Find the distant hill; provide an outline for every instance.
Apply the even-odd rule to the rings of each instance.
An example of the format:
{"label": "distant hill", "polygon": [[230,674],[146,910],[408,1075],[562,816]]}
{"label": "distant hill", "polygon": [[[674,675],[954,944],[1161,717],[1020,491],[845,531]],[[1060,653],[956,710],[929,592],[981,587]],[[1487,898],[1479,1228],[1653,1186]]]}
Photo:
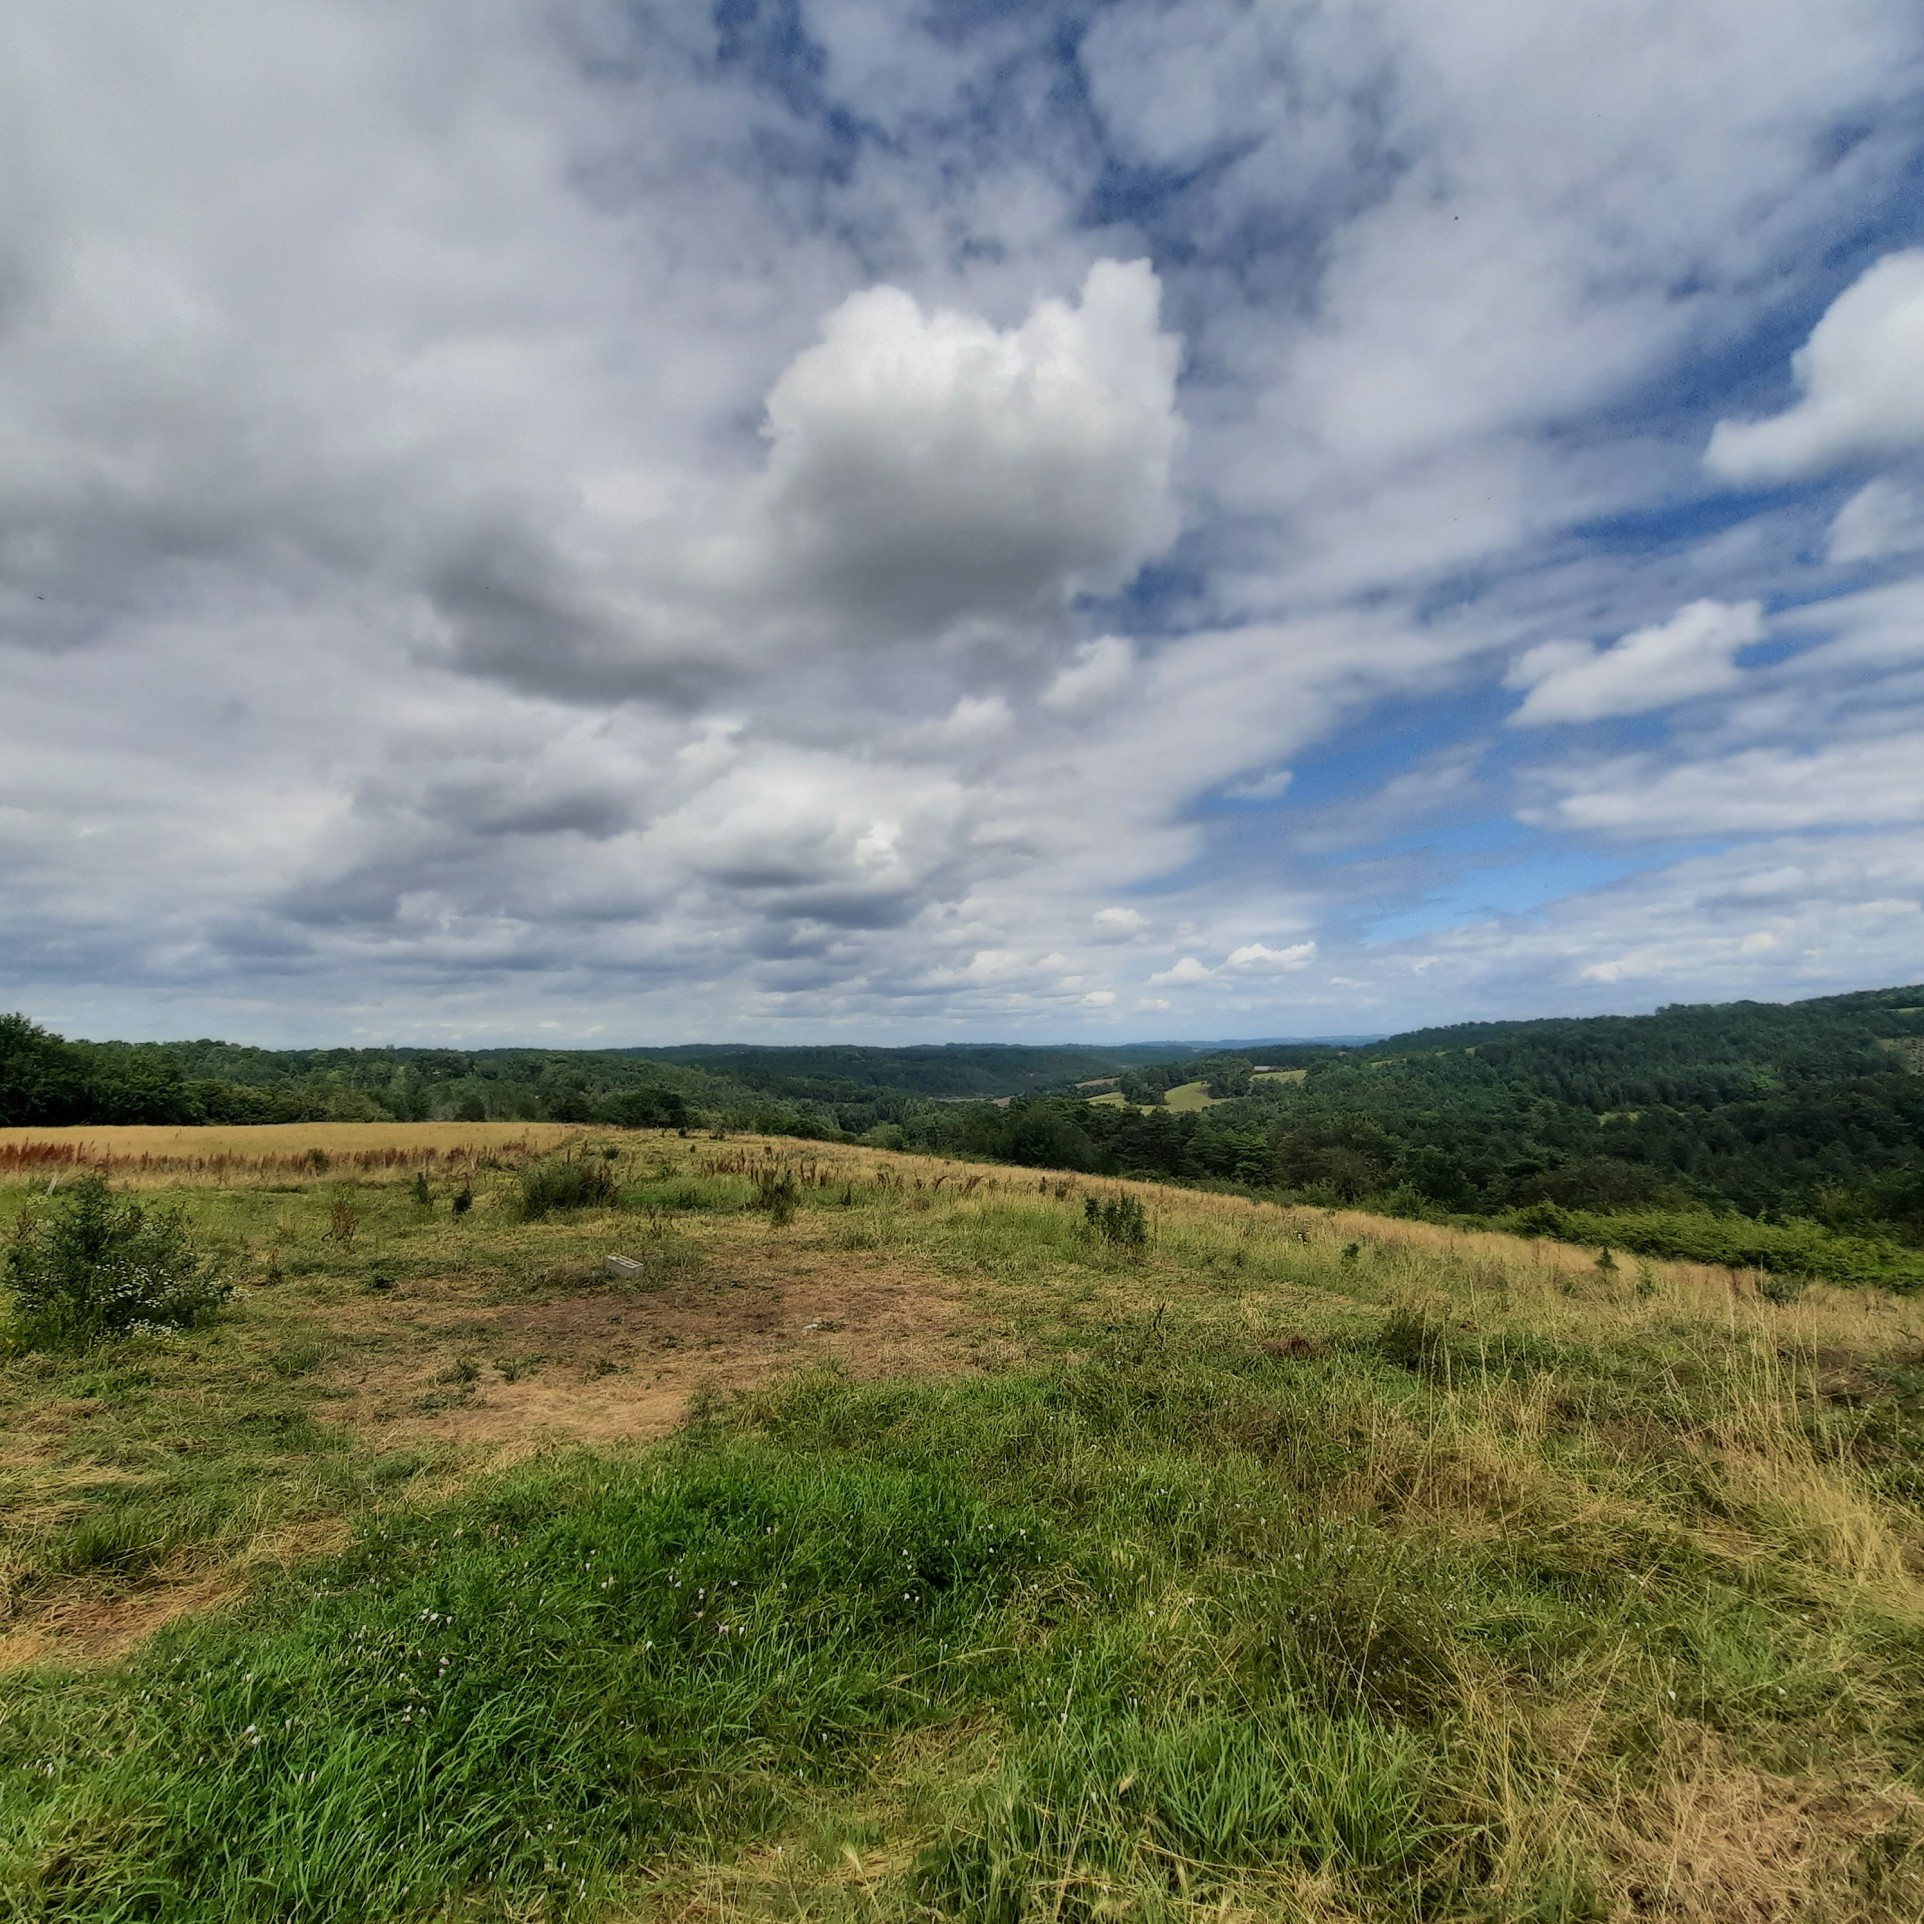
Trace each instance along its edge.
{"label": "distant hill", "polygon": [[743,1128],[1195,1183],[1229,1184],[1302,1201],[1470,1217],[1627,1248],[1889,1277],[1924,1263],[1901,1252],[1924,1248],[1924,985],[1779,1004],[1678,1005],[1639,1015],[1455,1024],[1377,1038],[1162,1044],[706,1045],[588,1051],[423,1048],[264,1050],[207,1040],[159,1045],[67,1042],[16,1016],[0,1020],[0,1123],[451,1119]]}
{"label": "distant hill", "polygon": [[[1349,1049],[1301,1046],[1263,1052],[1290,1058],[1300,1076],[1254,1076],[1251,1058],[1182,1056],[1122,1074],[1123,1103],[1058,1100],[1047,1115],[1034,1105],[976,1125],[973,1145],[987,1153],[1206,1182],[1229,1181],[1306,1200],[1486,1217],[1549,1234],[1706,1258],[1889,1276],[1920,1264],[1871,1245],[1924,1247],[1924,987],[1905,987],[1784,1004],[1675,1005],[1645,1016],[1479,1023],[1412,1031]],[[1172,1112],[1165,1094],[1206,1074],[1209,1107]]]}
{"label": "distant hill", "polygon": [[0,1022],[0,1125],[29,1123],[246,1121],[332,1119],[504,1119],[610,1121],[644,1119],[640,1099],[655,1090],[678,1097],[684,1110],[781,1124],[780,1104],[821,1126],[864,1128],[897,1115],[901,1099],[1007,1098],[1062,1087],[1146,1064],[1229,1046],[1266,1049],[1291,1045],[1161,1042],[1115,1045],[942,1044],[905,1046],[700,1044],[591,1050],[407,1047],[272,1050],[208,1039],[157,1044],[70,1042],[15,1016]]}

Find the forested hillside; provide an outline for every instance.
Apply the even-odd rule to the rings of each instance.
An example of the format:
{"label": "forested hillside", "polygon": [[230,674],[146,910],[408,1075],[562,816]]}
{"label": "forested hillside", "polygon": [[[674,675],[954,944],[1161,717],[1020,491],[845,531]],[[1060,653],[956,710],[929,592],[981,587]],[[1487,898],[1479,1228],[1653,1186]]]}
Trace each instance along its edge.
{"label": "forested hillside", "polygon": [[16,1016],[0,1021],[0,1123],[537,1119],[625,1126],[709,1126],[868,1142],[1047,1167],[1235,1186],[1303,1201],[1498,1220],[1511,1227],[1659,1253],[1878,1277],[1908,1274],[1924,1244],[1924,986],[1789,1003],[1669,1007],[1652,1015],[1461,1025],[1365,1043],[1214,1046],[691,1047],[656,1051],[369,1049],[270,1051],[214,1042],[138,1045],[65,1042]]}
{"label": "forested hillside", "polygon": [[[1511,1226],[1671,1254],[1889,1276],[1893,1243],[1924,1245],[1924,989],[1912,987],[1782,1005],[1677,1006],[1649,1016],[1487,1024],[1412,1033],[1353,1049],[1270,1051],[1265,1075],[1251,1059],[1184,1060],[1124,1076],[1122,1105],[1063,1099],[929,1121],[924,1127],[964,1148],[1024,1160],[1246,1185],[1309,1200],[1502,1219]],[[1223,1099],[1181,1114],[1166,1106],[1163,1089],[1201,1075]]]}
{"label": "forested hillside", "polygon": [[364,1048],[269,1050],[209,1040],[155,1044],[68,1042],[16,1015],[0,1018],[0,1126],[147,1123],[232,1123],[323,1120],[550,1120],[645,1126],[702,1120],[787,1133],[860,1134],[880,1124],[908,1122],[921,1104],[997,1098],[1062,1088],[1166,1057],[1173,1045],[1049,1046],[958,1044],[899,1048],[682,1046],[658,1050]]}

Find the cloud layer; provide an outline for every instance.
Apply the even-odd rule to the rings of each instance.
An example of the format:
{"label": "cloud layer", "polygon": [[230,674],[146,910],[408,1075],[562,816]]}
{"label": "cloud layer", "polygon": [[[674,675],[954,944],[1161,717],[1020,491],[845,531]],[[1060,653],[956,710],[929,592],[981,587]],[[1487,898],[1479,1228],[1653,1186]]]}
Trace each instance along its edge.
{"label": "cloud layer", "polygon": [[73,0],[0,18],[0,1001],[78,1030],[292,1038],[1298,1032],[1924,975],[1913,863],[1924,708],[1924,232],[1890,187],[1917,164],[1924,25],[1901,0],[1589,1],[1559,10],[1176,0],[943,14],[844,0],[773,9],[533,0],[172,10]]}
{"label": "cloud layer", "polygon": [[1518,726],[1587,722],[1613,716],[1640,714],[1731,687],[1738,681],[1737,652],[1765,637],[1761,603],[1753,601],[1733,605],[1706,598],[1685,606],[1667,621],[1642,628],[1601,650],[1579,642],[1555,640],[1537,644],[1514,661],[1504,684],[1530,691],[1510,720]]}

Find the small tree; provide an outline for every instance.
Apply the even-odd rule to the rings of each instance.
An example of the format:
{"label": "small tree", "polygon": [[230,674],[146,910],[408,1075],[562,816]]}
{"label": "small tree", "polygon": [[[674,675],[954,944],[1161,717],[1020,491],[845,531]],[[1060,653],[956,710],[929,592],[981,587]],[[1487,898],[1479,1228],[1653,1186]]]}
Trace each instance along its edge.
{"label": "small tree", "polygon": [[13,1302],[16,1339],[33,1348],[76,1348],[139,1330],[188,1327],[228,1298],[232,1287],[220,1278],[216,1262],[198,1246],[179,1211],[148,1211],[132,1200],[116,1201],[102,1175],[80,1177],[52,1205],[26,1211],[18,1220],[5,1254],[4,1275]]}

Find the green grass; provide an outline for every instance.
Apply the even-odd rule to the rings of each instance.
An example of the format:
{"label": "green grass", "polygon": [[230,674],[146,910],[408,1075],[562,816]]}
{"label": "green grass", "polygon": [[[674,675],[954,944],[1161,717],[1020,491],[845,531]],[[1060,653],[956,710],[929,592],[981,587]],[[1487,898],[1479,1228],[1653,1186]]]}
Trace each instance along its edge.
{"label": "green grass", "polygon": [[1172,1111],[1181,1112],[1199,1111],[1215,1105],[1216,1099],[1209,1096],[1204,1082],[1194,1081],[1172,1087],[1165,1092],[1164,1105]]}
{"label": "green grass", "polygon": [[[15,1548],[16,1590],[126,1583],[184,1553],[215,1569],[275,1518],[350,1518],[348,1549],[255,1568],[238,1603],[180,1618],[113,1664],[62,1659],[0,1677],[0,1919],[712,1917],[1019,1921],[1228,1917],[1344,1920],[1915,1919],[1924,1908],[1924,1335],[1909,1304],[1819,1286],[1781,1306],[1661,1267],[1606,1272],[1519,1244],[1152,1193],[1150,1248],[1119,1252],[1086,1233],[1081,1190],[1026,1179],[959,1201],[921,1165],[866,1154],[801,1189],[792,1225],[756,1211],[749,1167],[704,1167],[624,1162],[628,1215],[522,1223],[511,1170],[459,1221],[369,1184],[352,1244],[327,1240],[335,1193],[194,1195],[204,1230],[284,1272],[207,1331],[9,1366],[10,1471],[46,1512]],[[402,1312],[433,1277],[524,1295],[650,1233],[697,1253],[701,1287],[728,1288],[745,1251],[962,1278],[998,1364],[985,1373],[857,1382],[819,1373],[726,1401],[657,1448],[556,1450],[503,1470],[402,1456],[327,1420],[328,1361],[378,1269]]]}

